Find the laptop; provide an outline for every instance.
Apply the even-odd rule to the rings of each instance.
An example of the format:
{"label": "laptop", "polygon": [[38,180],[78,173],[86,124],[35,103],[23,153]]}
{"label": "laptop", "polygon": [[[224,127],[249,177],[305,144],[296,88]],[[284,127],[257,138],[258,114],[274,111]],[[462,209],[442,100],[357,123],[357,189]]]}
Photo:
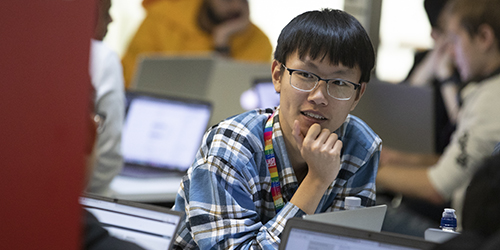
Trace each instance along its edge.
{"label": "laptop", "polygon": [[260,78],[255,80],[253,88],[256,94],[258,107],[256,108],[267,108],[279,106],[280,100],[280,94],[276,92],[275,88],[274,90],[274,85],[271,78],[265,79]]}
{"label": "laptop", "polygon": [[306,220],[299,218],[293,218],[288,220],[282,233],[279,248],[281,250],[334,249],[352,249],[375,250],[393,250],[397,249],[404,250],[413,250],[432,249],[437,243],[429,242],[419,238],[395,234],[374,232],[313,221]]}
{"label": "laptop", "polygon": [[435,228],[428,228],[424,233],[424,238],[425,240],[434,242],[439,243],[443,243],[461,234],[458,232],[450,231],[446,231],[441,229]]}
{"label": "laptop", "polygon": [[424,153],[435,153],[435,148],[434,93],[431,87],[418,87],[402,84],[394,84],[374,79],[367,84],[366,91],[357,106],[351,113],[366,122],[383,140],[384,146],[409,152]]}
{"label": "laptop", "polygon": [[365,207],[352,210],[344,210],[324,213],[307,215],[304,216],[304,219],[314,221],[321,222],[348,227],[356,228],[371,231],[380,232],[382,227],[385,216],[387,209],[387,205],[377,205],[379,206]]}
{"label": "laptop", "polygon": [[214,56],[184,56],[162,55],[149,55],[142,58],[139,64],[137,73],[131,89],[144,92],[160,94],[185,98],[194,98],[209,101],[213,107],[211,118],[209,124],[214,125],[227,118],[234,115],[245,112],[240,103],[240,96],[248,89],[252,88],[254,79],[259,78],[268,78],[271,74],[271,67],[270,63],[256,63],[222,58]]}
{"label": "laptop", "polygon": [[211,113],[211,106],[209,102],[184,98],[176,98],[148,93],[129,91],[126,94],[126,112],[122,135],[122,150],[124,165],[121,175],[136,177],[159,177],[170,176],[174,174],[183,175],[192,163],[201,144],[203,136],[207,128]]}
{"label": "laptop", "polygon": [[209,90],[210,81],[215,67],[215,62],[213,58],[209,56],[168,56],[159,54],[153,55],[141,56],[138,60],[138,68],[135,73],[134,78],[131,84],[131,89],[135,89],[144,92],[148,92],[164,94],[172,96],[178,96],[201,99],[206,98]]}
{"label": "laptop", "polygon": [[106,230],[113,236],[123,240],[132,242],[146,249],[153,250],[166,250],[171,249],[174,241],[174,237],[178,229],[183,213],[162,207],[128,201],[113,199],[90,194],[81,195],[79,202],[84,208],[95,216]]}
{"label": "laptop", "polygon": [[254,80],[254,84],[251,88],[243,93],[240,98],[240,102],[242,107],[246,110],[250,110],[260,108],[270,108],[274,107],[279,106],[280,100],[280,94],[275,91],[273,82],[271,78],[259,78]]}

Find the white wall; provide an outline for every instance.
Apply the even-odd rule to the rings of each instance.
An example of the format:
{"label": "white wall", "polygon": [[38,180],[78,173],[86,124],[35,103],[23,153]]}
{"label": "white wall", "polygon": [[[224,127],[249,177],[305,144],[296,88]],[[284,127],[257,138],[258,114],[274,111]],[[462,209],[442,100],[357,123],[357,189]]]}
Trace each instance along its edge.
{"label": "white wall", "polygon": [[113,21],[108,27],[108,32],[104,40],[104,42],[117,52],[121,56],[122,56],[130,39],[135,33],[138,27],[144,18],[145,16],[145,11],[141,4],[143,0],[111,0],[112,5],[110,11]]}
{"label": "white wall", "polygon": [[413,64],[413,57],[416,49],[425,49],[431,47],[433,43],[430,34],[430,25],[423,6],[423,0],[382,0],[382,7],[380,33],[380,42],[377,57],[377,66],[376,73],[379,78],[387,81],[398,82],[404,79]]}

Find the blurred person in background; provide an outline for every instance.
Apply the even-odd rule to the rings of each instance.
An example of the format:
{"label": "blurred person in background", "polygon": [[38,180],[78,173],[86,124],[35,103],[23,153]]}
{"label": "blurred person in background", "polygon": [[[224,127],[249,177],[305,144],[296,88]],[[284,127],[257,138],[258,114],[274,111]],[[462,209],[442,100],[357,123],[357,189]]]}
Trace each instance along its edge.
{"label": "blurred person in background", "polygon": [[96,91],[95,102],[95,113],[100,114],[104,120],[104,125],[98,139],[97,145],[96,160],[94,170],[87,188],[88,192],[104,196],[111,196],[112,192],[110,188],[110,184],[114,177],[121,172],[123,165],[123,160],[121,152],[121,138],[125,109],[125,98],[122,67],[118,55],[102,42],[107,32],[107,26],[112,20],[110,16],[109,11],[111,4],[110,0],[96,0],[97,4],[97,12],[95,29],[93,39],[91,39],[90,70],[91,82]]}
{"label": "blurred person in background", "polygon": [[142,3],[148,13],[132,39],[122,59],[126,87],[129,87],[136,69],[136,63],[141,54],[150,53],[188,54],[199,53],[203,54],[212,53],[233,59],[254,62],[271,62],[272,54],[272,46],[267,36],[256,26],[250,20],[248,0],[149,0]]}
{"label": "blurred person in background", "polygon": [[450,44],[449,48],[461,78],[466,84],[461,91],[462,104],[457,119],[457,127],[452,136],[452,140],[443,153],[437,160],[427,156],[384,149],[381,153],[380,165],[377,180],[378,187],[395,192],[401,193],[406,196],[422,199],[437,204],[451,202],[452,207],[456,209],[459,226],[462,221],[462,207],[465,191],[470,180],[483,159],[491,155],[495,146],[500,140],[500,74],[500,0],[450,0],[444,9],[443,16],[446,37]]}

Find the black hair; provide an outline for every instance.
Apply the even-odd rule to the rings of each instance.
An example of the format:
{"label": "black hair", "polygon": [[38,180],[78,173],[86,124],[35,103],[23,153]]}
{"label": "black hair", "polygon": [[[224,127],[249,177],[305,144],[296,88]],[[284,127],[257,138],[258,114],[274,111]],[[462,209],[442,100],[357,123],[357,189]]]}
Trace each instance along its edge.
{"label": "black hair", "polygon": [[496,154],[486,159],[481,165],[474,175],[466,191],[463,209],[462,223],[464,231],[471,231],[479,233],[483,236],[487,237],[500,230],[500,154]]}
{"label": "black hair", "polygon": [[274,59],[282,63],[286,63],[288,56],[296,51],[301,59],[308,55],[314,60],[318,58],[322,60],[328,56],[331,64],[336,65],[340,63],[345,66],[351,68],[358,66],[361,71],[361,75],[360,82],[369,82],[371,72],[375,64],[375,55],[373,47],[369,37],[362,25],[351,15],[341,10],[323,9],[320,11],[312,11],[306,12],[296,17],[285,26],[280,34],[274,55]]}
{"label": "black hair", "polygon": [[427,16],[432,27],[437,28],[439,27],[438,22],[440,14],[444,8],[448,0],[424,0],[424,6]]}

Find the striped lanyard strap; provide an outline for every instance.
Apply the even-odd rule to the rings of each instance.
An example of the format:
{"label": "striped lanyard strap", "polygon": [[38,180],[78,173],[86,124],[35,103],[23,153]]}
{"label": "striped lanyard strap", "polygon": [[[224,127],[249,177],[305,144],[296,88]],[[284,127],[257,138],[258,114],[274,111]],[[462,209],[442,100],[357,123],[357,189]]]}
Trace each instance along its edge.
{"label": "striped lanyard strap", "polygon": [[277,214],[284,206],[284,204],[281,192],[281,188],[278,171],[277,170],[276,160],[273,147],[272,140],[272,131],[274,114],[269,117],[266,123],[264,131],[265,151],[266,162],[270,173],[271,179],[271,190],[274,202],[275,207]]}

